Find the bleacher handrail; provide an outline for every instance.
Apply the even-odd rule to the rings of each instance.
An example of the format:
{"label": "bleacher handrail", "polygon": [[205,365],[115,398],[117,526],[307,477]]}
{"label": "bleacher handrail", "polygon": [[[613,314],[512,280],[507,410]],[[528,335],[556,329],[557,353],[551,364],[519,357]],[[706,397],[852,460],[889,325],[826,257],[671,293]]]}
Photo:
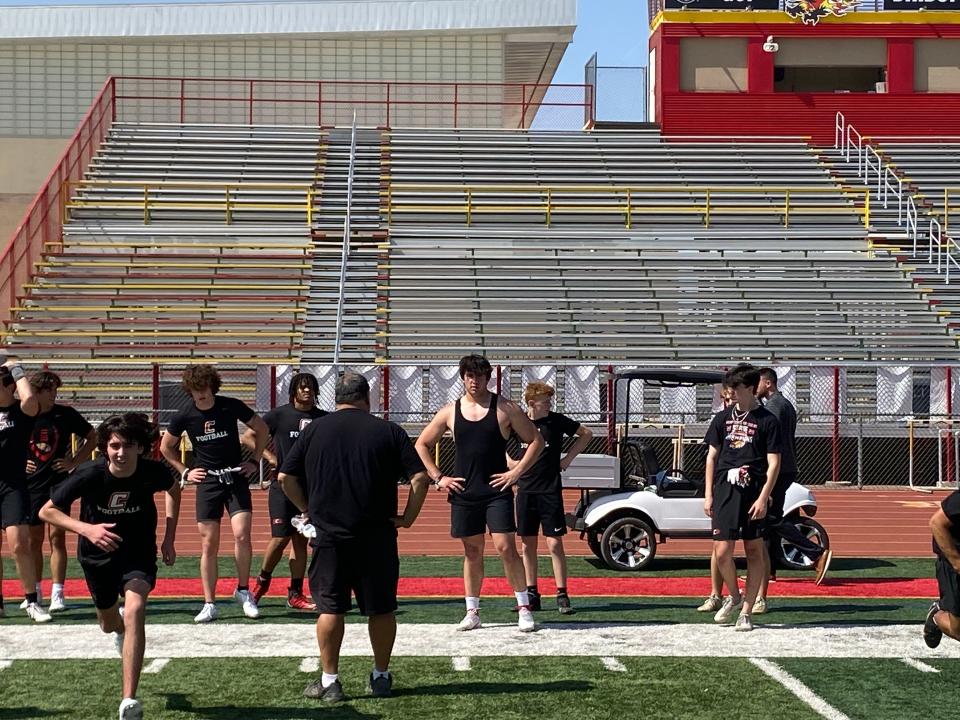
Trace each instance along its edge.
{"label": "bleacher handrail", "polygon": [[61,198],[63,182],[83,177],[84,171],[100,145],[116,115],[115,81],[111,76],[105,82],[82,119],[59,161],[37,193],[0,256],[0,272],[3,278],[0,284],[0,317],[5,327],[12,317],[12,309],[17,303],[18,290],[33,277],[33,261],[44,252],[44,245],[54,239],[60,240],[62,227]]}
{"label": "bleacher handrail", "polygon": [[346,199],[341,256],[341,264],[339,276],[339,284],[335,326],[335,334],[333,356],[333,365],[339,365],[342,342],[342,333],[346,288],[347,270],[350,254],[352,199],[356,150],[356,139],[357,135],[356,112],[354,112],[351,135],[348,163]]}
{"label": "bleacher handrail", "polygon": [[[714,216],[738,214],[782,217],[784,226],[788,227],[793,216],[817,214],[856,216],[868,227],[870,223],[869,189],[862,190],[864,201],[861,205],[838,202],[839,196],[829,201],[797,200],[812,195],[830,195],[832,188],[769,186],[589,185],[484,184],[468,185],[432,183],[392,183],[381,193],[386,196],[387,220],[391,225],[395,213],[445,214],[463,213],[467,225],[471,225],[475,214],[509,213],[514,214],[542,213],[548,228],[556,214],[623,214],[625,229],[632,229],[634,215],[663,214],[702,215],[705,227],[709,227]],[[396,193],[424,193],[415,203],[396,203]],[[563,195],[590,195],[603,202],[564,202]],[[745,195],[757,198],[753,203],[724,204],[723,200],[734,195]],[[638,196],[656,194],[658,203],[653,205],[638,204]],[[436,202],[445,196],[454,202]],[[488,197],[497,194],[509,197]]]}
{"label": "bleacher handrail", "polygon": [[[195,181],[174,181],[84,180],[66,180],[60,193],[62,225],[70,220],[71,210],[84,209],[111,209],[126,208],[142,211],[144,224],[150,224],[153,210],[223,210],[226,224],[232,224],[234,211],[250,210],[302,212],[307,226],[312,225],[314,190],[309,184],[255,182],[226,183]],[[77,198],[74,193],[110,187],[136,191],[137,199],[96,197],[92,198]],[[265,201],[243,195],[260,191],[303,193],[303,198],[286,201]],[[150,193],[177,190],[191,191],[208,190],[217,198],[194,197],[186,199],[164,197]]]}

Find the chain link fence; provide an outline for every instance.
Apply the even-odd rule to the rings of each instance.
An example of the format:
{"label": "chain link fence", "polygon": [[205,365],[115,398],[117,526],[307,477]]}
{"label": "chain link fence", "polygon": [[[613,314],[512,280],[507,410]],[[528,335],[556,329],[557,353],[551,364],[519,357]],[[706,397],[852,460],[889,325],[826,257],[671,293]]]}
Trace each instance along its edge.
{"label": "chain link fence", "polygon": [[591,120],[597,124],[610,123],[633,123],[648,121],[648,69],[642,66],[599,66],[596,52],[584,66],[584,84],[593,88]]}
{"label": "chain link fence", "polygon": [[[960,476],[960,428],[954,426],[960,390],[960,376],[951,366],[841,366],[777,366],[780,390],[798,409],[797,451],[800,479],[808,485],[955,487]],[[49,366],[25,363],[28,374],[44,368],[55,371],[63,381],[58,401],[74,406],[94,425],[117,412],[134,411],[147,413],[162,429],[176,411],[189,406],[190,399],[180,386],[184,364],[72,365]],[[555,388],[554,407],[592,429],[595,436],[588,452],[614,453],[627,416],[626,383],[613,384],[613,373],[624,368],[607,365],[525,365],[512,367],[496,366],[489,388],[523,405],[523,389],[530,381],[544,381]],[[669,388],[634,380],[630,390],[629,435],[642,438],[652,447],[662,468],[680,467],[689,473],[703,473],[704,446],[700,443],[713,412],[720,408],[718,388],[702,385],[695,388]],[[370,365],[347,368],[363,373],[371,384],[372,410],[402,425],[415,436],[438,410],[463,393],[456,365]],[[311,372],[318,378],[320,407],[334,409],[334,386],[340,369],[330,365],[259,365],[220,363],[221,393],[241,399],[262,414],[288,401],[289,381],[297,371]],[[453,472],[453,441],[446,437],[438,448],[438,460],[444,472]]]}

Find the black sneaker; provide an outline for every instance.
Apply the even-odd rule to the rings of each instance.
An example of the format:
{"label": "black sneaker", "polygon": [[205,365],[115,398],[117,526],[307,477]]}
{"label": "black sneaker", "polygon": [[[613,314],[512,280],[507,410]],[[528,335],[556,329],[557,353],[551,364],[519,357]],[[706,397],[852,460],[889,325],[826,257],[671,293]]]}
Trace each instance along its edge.
{"label": "black sneaker", "polygon": [[333,682],[330,686],[323,688],[321,679],[318,679],[306,687],[302,694],[307,698],[316,699],[331,703],[345,701],[345,696],[341,684],[338,680]]}
{"label": "black sneaker", "polygon": [[369,679],[369,686],[371,694],[375,698],[389,698],[392,694],[392,674],[387,673],[386,677],[375,677],[371,672]]}
{"label": "black sneaker", "polygon": [[542,610],[541,597],[540,593],[535,591],[528,591],[529,604],[529,609],[532,611],[538,611]]}
{"label": "black sneaker", "polygon": [[568,615],[575,614],[575,610],[572,606],[568,595],[565,594],[561,595],[557,595],[557,600],[558,612],[563,615]]}
{"label": "black sneaker", "polygon": [[942,639],[943,633],[936,624],[934,620],[934,616],[940,609],[939,603],[935,601],[932,604],[927,614],[923,628],[923,638],[926,645],[931,649],[938,647]]}

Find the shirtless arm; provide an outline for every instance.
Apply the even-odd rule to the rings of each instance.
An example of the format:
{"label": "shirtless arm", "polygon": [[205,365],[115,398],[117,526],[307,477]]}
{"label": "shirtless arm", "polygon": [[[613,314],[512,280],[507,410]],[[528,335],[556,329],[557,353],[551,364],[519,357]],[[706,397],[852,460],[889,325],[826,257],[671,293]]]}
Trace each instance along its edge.
{"label": "shirtless arm", "polygon": [[459,493],[463,491],[465,482],[463,478],[449,477],[442,474],[433,457],[434,449],[448,429],[452,431],[452,421],[454,404],[450,404],[441,409],[424,429],[416,440],[415,448],[427,471],[428,477],[437,484],[438,489],[445,489],[452,493]]}

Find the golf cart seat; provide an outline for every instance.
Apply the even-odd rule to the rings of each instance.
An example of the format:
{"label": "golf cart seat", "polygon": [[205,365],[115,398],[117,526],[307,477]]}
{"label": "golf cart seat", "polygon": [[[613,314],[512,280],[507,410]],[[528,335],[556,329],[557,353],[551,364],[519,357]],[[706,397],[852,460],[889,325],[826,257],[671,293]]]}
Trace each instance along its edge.
{"label": "golf cart seat", "polygon": [[688,478],[684,475],[683,471],[678,469],[662,470],[655,452],[650,445],[638,442],[635,446],[639,453],[649,485],[655,486],[658,495],[665,498],[689,498],[704,497],[704,485]]}

